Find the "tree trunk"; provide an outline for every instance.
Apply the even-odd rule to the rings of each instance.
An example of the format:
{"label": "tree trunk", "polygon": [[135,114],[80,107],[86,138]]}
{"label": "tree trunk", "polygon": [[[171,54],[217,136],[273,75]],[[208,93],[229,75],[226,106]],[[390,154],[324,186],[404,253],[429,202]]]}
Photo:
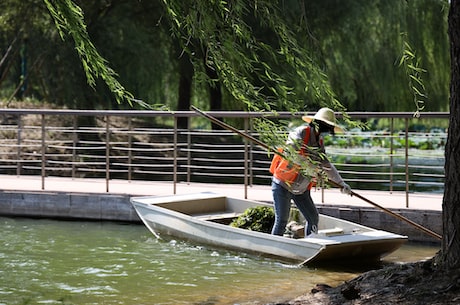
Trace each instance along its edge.
{"label": "tree trunk", "polygon": [[[190,110],[191,99],[192,81],[194,70],[189,55],[185,52],[179,57],[179,71],[180,75],[179,84],[179,93],[177,110],[181,111],[185,111]],[[188,117],[178,117],[178,128],[183,129],[188,129]]]}
{"label": "tree trunk", "polygon": [[[222,110],[222,97],[221,86],[219,80],[218,74],[214,68],[209,66],[205,63],[206,71],[207,75],[209,79],[209,89],[210,101],[209,99],[210,105],[210,110],[213,111],[218,111]],[[212,129],[214,130],[218,130],[223,129],[222,127],[216,124],[212,123]],[[216,119],[222,120],[222,118],[218,118]]]}
{"label": "tree trunk", "polygon": [[451,0],[449,16],[449,32],[451,51],[451,73],[450,96],[450,116],[447,141],[445,149],[445,188],[443,202],[443,229],[442,250],[440,256],[442,265],[447,268],[460,268],[460,99],[460,0]]}

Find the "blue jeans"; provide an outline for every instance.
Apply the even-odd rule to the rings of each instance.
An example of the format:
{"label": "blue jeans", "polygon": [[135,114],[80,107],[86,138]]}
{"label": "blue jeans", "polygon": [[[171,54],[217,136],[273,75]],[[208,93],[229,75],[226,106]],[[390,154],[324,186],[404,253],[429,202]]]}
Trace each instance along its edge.
{"label": "blue jeans", "polygon": [[275,222],[271,233],[275,235],[283,235],[289,218],[291,205],[291,200],[293,200],[299,210],[305,218],[307,222],[306,227],[306,236],[317,231],[318,222],[319,218],[317,209],[310,195],[310,190],[308,190],[302,194],[294,195],[285,188],[277,183],[272,182],[272,189],[274,204],[275,218]]}

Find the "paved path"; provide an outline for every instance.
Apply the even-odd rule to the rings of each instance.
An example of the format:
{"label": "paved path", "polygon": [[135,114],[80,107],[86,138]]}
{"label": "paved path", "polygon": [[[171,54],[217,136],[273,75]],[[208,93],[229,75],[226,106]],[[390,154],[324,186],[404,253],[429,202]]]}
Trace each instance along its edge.
{"label": "paved path", "polygon": [[[36,192],[51,192],[127,194],[133,196],[156,195],[174,195],[174,184],[170,182],[141,181],[109,180],[108,191],[105,179],[78,178],[46,177],[44,181],[44,189],[42,189],[42,179],[38,176],[26,176],[0,175],[0,190]],[[199,192],[213,192],[239,198],[245,198],[245,190],[243,185],[198,183],[177,183],[175,194],[183,194]],[[386,208],[397,209],[406,209],[406,194],[402,192],[394,192],[359,190],[353,190],[358,194]],[[323,192],[319,190],[312,192],[312,196],[316,204],[363,206],[372,206],[356,196],[351,197],[340,193],[339,189],[328,189]],[[424,210],[442,210],[442,194],[412,193],[409,197],[409,208]],[[247,199],[270,202],[272,201],[270,186],[254,186],[247,188]]]}

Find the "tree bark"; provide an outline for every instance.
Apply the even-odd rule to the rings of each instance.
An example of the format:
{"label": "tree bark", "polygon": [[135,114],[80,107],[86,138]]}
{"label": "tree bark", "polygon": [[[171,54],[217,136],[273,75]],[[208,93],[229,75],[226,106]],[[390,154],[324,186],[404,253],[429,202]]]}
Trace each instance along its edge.
{"label": "tree bark", "polygon": [[[179,58],[179,71],[180,75],[179,84],[179,93],[177,110],[181,111],[181,110],[185,111],[190,110],[193,72],[194,73],[193,65],[189,56],[185,51]],[[188,117],[178,117],[178,128],[183,129],[188,129]]]}
{"label": "tree bark", "polygon": [[[218,75],[215,69],[209,66],[205,62],[205,67],[207,75],[209,79],[209,94],[210,98],[209,102],[211,111],[218,111],[222,110],[222,96],[221,87]],[[212,123],[212,130],[220,130],[224,128],[216,124]],[[216,119],[222,120],[222,118],[218,118]]]}
{"label": "tree bark", "polygon": [[448,22],[449,26],[451,65],[450,104],[450,115],[447,142],[445,149],[445,186],[443,202],[443,229],[442,250],[440,256],[442,265],[447,268],[451,269],[460,267],[460,99],[460,0],[451,0]]}

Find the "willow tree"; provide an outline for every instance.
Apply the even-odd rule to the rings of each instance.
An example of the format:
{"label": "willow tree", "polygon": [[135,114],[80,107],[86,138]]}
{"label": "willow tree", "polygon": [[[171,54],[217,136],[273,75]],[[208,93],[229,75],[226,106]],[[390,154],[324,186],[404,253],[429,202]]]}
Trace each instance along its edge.
{"label": "willow tree", "polygon": [[[326,82],[333,90],[338,100],[350,110],[397,110],[412,110],[413,104],[400,102],[410,98],[405,81],[404,70],[397,66],[404,36],[413,47],[427,72],[424,79],[431,99],[426,110],[445,110],[447,106],[437,109],[435,105],[447,105],[447,39],[445,19],[447,0],[392,1],[378,0],[372,1],[356,0],[343,2],[339,0],[259,2],[260,6],[246,1],[235,1],[227,6],[229,18],[219,7],[219,2],[211,2],[207,8],[197,3],[162,1],[136,1],[112,0],[107,1],[79,1],[91,40],[113,70],[117,72],[116,79],[137,98],[152,104],[166,104],[170,109],[187,110],[191,103],[210,110],[239,110],[248,108],[244,101],[240,101],[231,86],[223,84],[222,78],[226,75],[219,66],[214,66],[213,58],[217,56],[226,58],[237,77],[247,79],[257,91],[257,95],[269,103],[272,109],[289,110],[290,106],[283,106],[286,100],[291,101],[297,109],[313,111],[321,106],[316,89],[322,86],[321,77],[316,80],[309,65],[320,67],[319,72],[327,74]],[[64,43],[60,40],[43,0],[5,0],[0,2],[0,19],[4,25],[0,34],[0,45],[9,45],[20,30],[21,37],[27,37],[28,90],[25,94],[54,103],[79,108],[118,108],[129,107],[128,103],[118,103],[100,76],[94,78],[95,90],[89,88],[70,34],[64,31]],[[7,60],[0,63],[2,94],[6,94],[20,79],[17,53],[24,42],[18,39]],[[284,44],[290,52],[303,65],[310,83],[305,84],[305,77],[299,77],[281,51]],[[269,5],[268,20],[259,12]],[[12,64],[8,77],[1,68]],[[66,1],[48,1],[57,8]],[[270,68],[269,75],[262,74],[266,69],[261,62]],[[168,7],[180,15],[168,14]],[[216,43],[221,50],[220,54],[214,51]],[[290,51],[297,49],[303,58]],[[288,29],[287,35],[277,28]],[[66,22],[73,22],[68,15]],[[242,48],[237,42],[246,43]],[[232,21],[237,25],[229,28]]]}
{"label": "willow tree", "polygon": [[[220,83],[232,102],[243,105],[245,109],[255,111],[275,111],[285,110],[293,112],[315,111],[319,106],[327,106],[339,111],[345,110],[332,91],[328,78],[321,67],[304,47],[298,44],[295,33],[291,30],[277,1],[264,0],[255,2],[242,0],[228,2],[224,1],[172,1],[162,0],[171,25],[173,33],[193,62],[198,81],[207,82],[212,86]],[[264,137],[264,141],[273,144],[281,140],[267,136],[277,134],[266,132],[275,128],[284,129],[267,120],[259,120],[256,124]],[[302,86],[293,86],[291,82],[294,78]],[[209,71],[213,71],[214,78],[209,77]],[[242,106],[231,107],[227,109],[237,109]]]}
{"label": "willow tree", "polygon": [[[428,95],[425,111],[445,111],[448,106],[449,60],[449,49],[447,29],[448,0],[428,0],[411,1],[389,0],[355,0],[351,1],[327,0],[305,2],[303,12],[306,20],[298,31],[307,35],[297,35],[304,45],[323,62],[332,87],[341,101],[347,108],[356,111],[412,111],[414,107],[409,81],[405,70],[407,66],[399,64],[401,56],[410,48],[425,71],[423,75],[423,82]],[[293,7],[292,19],[298,18],[299,8]]]}
{"label": "willow tree", "polygon": [[[44,0],[2,0],[0,4],[0,22],[2,26],[0,32],[0,92],[3,99],[13,101],[13,96],[19,99],[31,97],[35,100],[48,102],[53,105],[82,109],[106,109],[130,107],[129,103],[123,102],[112,91],[128,96],[130,91],[135,98],[147,101],[151,104],[172,100],[177,96],[175,56],[170,52],[172,41],[169,28],[165,23],[158,23],[162,14],[162,4],[158,1],[127,1],[121,0],[99,1],[79,1],[81,8],[74,6],[67,10],[65,1],[49,1],[47,6]],[[61,24],[80,26],[79,19],[84,20],[84,32],[75,32],[73,36],[64,28],[57,29],[50,14],[49,5]],[[106,59],[104,66],[108,66],[112,69],[104,80],[97,70],[103,68],[91,67],[89,57],[93,57],[100,53],[99,59]],[[88,79],[82,66],[82,62],[87,63],[95,73],[94,77]],[[97,52],[81,51],[75,52],[76,46],[88,46],[91,41],[93,51],[97,45]],[[79,41],[73,41],[74,35]],[[106,81],[110,84],[111,88],[107,86]]]}

